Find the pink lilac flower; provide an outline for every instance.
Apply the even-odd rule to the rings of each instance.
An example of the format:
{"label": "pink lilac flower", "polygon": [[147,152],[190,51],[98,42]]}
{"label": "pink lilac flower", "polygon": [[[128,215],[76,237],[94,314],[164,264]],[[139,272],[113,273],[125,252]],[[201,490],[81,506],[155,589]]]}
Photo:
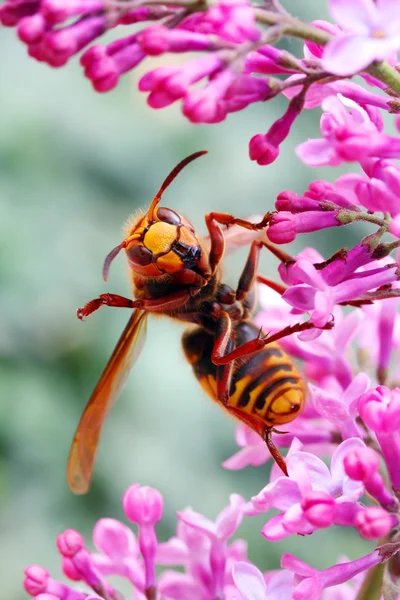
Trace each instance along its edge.
{"label": "pink lilac flower", "polygon": [[[324,269],[319,270],[308,260],[300,257],[291,268],[297,282],[284,292],[283,299],[299,314],[306,312],[310,312],[310,318],[316,328],[321,328],[332,319],[335,305],[353,300],[369,291],[391,283],[397,280],[397,265],[380,267],[376,269],[347,274],[344,269],[340,271],[341,280],[333,282],[332,273],[328,268],[329,277],[324,276]],[[310,339],[309,332],[301,334],[299,339]],[[315,337],[321,332],[311,331],[312,336]],[[327,283],[330,279],[332,284]]]}
{"label": "pink lilac flower", "polygon": [[341,0],[330,0],[329,6],[332,17],[346,31],[341,35],[337,35],[326,45],[322,59],[324,68],[331,73],[342,76],[351,75],[366,68],[373,60],[384,60],[400,49],[400,12],[397,0]]}
{"label": "pink lilac flower", "polygon": [[339,94],[326,98],[322,103],[323,113],[320,126],[323,139],[310,139],[296,147],[296,153],[302,161],[311,166],[337,166],[346,161],[360,161],[370,157],[385,158],[395,158],[400,156],[400,144],[398,138],[386,135],[381,132],[381,120],[376,120],[373,115],[355,102]]}
{"label": "pink lilac flower", "polygon": [[281,567],[294,573],[294,582],[292,598],[296,600],[319,600],[324,589],[340,585],[367,571],[372,567],[388,560],[399,551],[399,544],[394,544],[388,543],[376,549],[372,552],[354,561],[343,562],[323,570],[316,569],[307,564],[290,554],[283,554],[281,561]]}
{"label": "pink lilac flower", "polygon": [[260,165],[267,165],[273,162],[279,156],[279,147],[289,134],[294,121],[302,111],[304,104],[305,91],[302,90],[290,100],[289,105],[284,115],[274,123],[266,134],[257,134],[249,141],[249,153],[250,159],[255,161]]}
{"label": "pink lilac flower", "polygon": [[364,394],[370,386],[370,381],[368,375],[360,371],[345,390],[344,390],[335,377],[325,378],[323,388],[309,383],[309,399],[319,415],[336,425],[343,439],[351,437],[362,437],[362,433],[359,426],[356,421],[358,414],[358,401],[362,394]]}
{"label": "pink lilac flower", "polygon": [[371,448],[366,447],[364,448],[356,448],[347,454],[344,460],[344,467],[347,475],[352,479],[363,482],[366,490],[370,495],[378,501],[382,508],[391,512],[395,512],[398,508],[398,501],[394,495],[389,491],[383,478],[379,471],[380,459],[378,454]]}
{"label": "pink lilac flower", "polygon": [[345,474],[343,462],[346,454],[356,447],[363,447],[364,443],[359,438],[350,438],[341,443],[334,452],[331,459],[331,472],[322,460],[311,454],[300,450],[299,443],[295,440],[286,458],[289,477],[277,477],[255,496],[251,500],[251,505],[248,510],[249,514],[256,514],[267,511],[271,508],[276,508],[282,512],[266,522],[262,530],[262,535],[271,541],[280,540],[294,533],[309,534],[319,528],[328,527],[334,523],[350,526],[354,524],[355,515],[362,509],[358,501],[364,493],[363,483],[353,481]]}
{"label": "pink lilac flower", "polygon": [[392,390],[382,385],[365,393],[359,400],[359,412],[361,417],[365,423],[375,434],[385,461],[394,491],[397,493],[400,489],[400,472],[399,468],[400,460],[400,388],[395,388]]}

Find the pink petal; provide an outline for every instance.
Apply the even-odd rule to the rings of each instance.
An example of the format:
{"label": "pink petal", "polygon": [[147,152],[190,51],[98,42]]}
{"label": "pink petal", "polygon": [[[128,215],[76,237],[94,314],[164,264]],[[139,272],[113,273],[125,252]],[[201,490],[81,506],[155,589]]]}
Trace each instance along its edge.
{"label": "pink petal", "polygon": [[286,512],[283,516],[282,522],[282,526],[290,533],[302,533],[305,528],[310,525],[304,517],[304,514],[302,509],[300,503],[296,503],[286,511]]}
{"label": "pink petal", "polygon": [[221,511],[216,520],[216,533],[219,540],[224,541],[231,537],[239,526],[243,518],[243,510],[245,503],[244,499],[239,494],[232,494],[230,497],[230,505]]}
{"label": "pink petal", "polygon": [[376,57],[376,50],[374,42],[371,45],[371,39],[363,36],[349,34],[333,38],[325,47],[322,62],[323,68],[333,74],[342,76],[351,75],[360,72],[370,64]]}
{"label": "pink petal", "polygon": [[306,563],[302,561],[295,556],[290,554],[283,554],[281,560],[281,567],[288,570],[293,572],[303,577],[311,577],[317,573],[317,570]]}
{"label": "pink petal", "polygon": [[298,339],[303,342],[304,341],[311,341],[319,337],[323,332],[323,330],[316,328],[304,331],[298,335]]}
{"label": "pink petal", "polygon": [[289,476],[296,480],[303,494],[312,489],[323,490],[327,491],[331,480],[331,475],[329,469],[323,462],[323,461],[313,454],[305,452],[295,452],[287,456],[287,464]]}
{"label": "pink petal", "polygon": [[332,422],[339,421],[344,421],[349,418],[349,414],[347,408],[344,404],[342,399],[336,398],[330,395],[324,390],[309,383],[310,398],[319,414],[325,418]]}
{"label": "pink petal", "polygon": [[189,575],[175,571],[165,569],[159,577],[158,586],[160,593],[163,597],[174,598],[189,598],[192,600],[204,600],[204,594],[201,588]]}
{"label": "pink petal", "polygon": [[343,402],[350,408],[351,404],[358,401],[359,397],[363,394],[369,389],[370,385],[370,379],[366,373],[360,371],[352,381],[346,390],[343,396]]}
{"label": "pink petal", "polygon": [[314,304],[315,293],[315,289],[314,289],[307,285],[295,285],[284,292],[282,298],[290,305],[294,307],[303,311],[307,311],[313,308]]}
{"label": "pink petal", "polygon": [[235,584],[245,600],[267,600],[266,591],[266,584],[263,575],[256,567],[249,563],[243,562],[237,562],[233,567],[232,572],[232,576]]}
{"label": "pink petal", "polygon": [[268,583],[267,588],[268,594],[266,598],[269,600],[292,600],[293,574],[286,571],[281,571],[272,576]]}
{"label": "pink petal", "polygon": [[380,14],[381,21],[386,24],[388,32],[391,33],[400,30],[400,5],[398,0],[376,0],[376,5]]}
{"label": "pink petal", "polygon": [[261,531],[261,533],[264,537],[270,541],[276,541],[284,539],[290,535],[285,529],[282,525],[282,521],[283,515],[279,514],[269,520],[264,526]]}
{"label": "pink petal", "polygon": [[171,566],[184,564],[188,558],[188,548],[184,541],[176,537],[174,537],[165,542],[158,544],[156,554],[156,563],[162,565],[167,565]]}
{"label": "pink petal", "polygon": [[336,348],[346,349],[348,345],[354,337],[358,330],[361,323],[361,316],[359,311],[353,311],[336,325],[333,331],[334,340]]}
{"label": "pink petal", "polygon": [[245,467],[250,466],[257,467],[267,462],[272,457],[264,444],[263,447],[257,446],[251,446],[242,449],[222,463],[223,467],[229,470],[239,470]]}
{"label": "pink petal", "polygon": [[190,509],[185,510],[177,513],[178,518],[187,525],[209,536],[209,537],[214,538],[216,534],[216,528],[214,523],[210,520],[205,517],[201,514],[194,511]]}
{"label": "pink petal", "polygon": [[98,521],[95,526],[93,532],[93,541],[96,548],[101,552],[114,559],[123,558],[127,556],[137,556],[138,552],[138,544],[134,533],[126,526],[122,523],[112,518],[103,518]]}
{"label": "pink petal", "polygon": [[369,33],[371,27],[379,21],[379,13],[372,0],[330,0],[329,7],[329,11],[335,21],[344,28],[359,33]]}
{"label": "pink petal", "polygon": [[314,167],[327,165],[336,166],[340,164],[341,160],[338,158],[334,149],[330,142],[324,139],[308,139],[308,141],[298,145],[295,150],[298,157],[306,164]]}
{"label": "pink petal", "polygon": [[294,592],[296,600],[320,600],[321,596],[323,592],[323,585],[318,576],[313,577],[305,579],[295,586]]}
{"label": "pink petal", "polygon": [[298,485],[296,482],[287,477],[280,477],[269,484],[255,496],[250,499],[256,509],[262,512],[266,511],[273,507],[283,511],[288,510],[293,504],[298,502],[301,500],[301,496]]}
{"label": "pink petal", "polygon": [[340,444],[333,454],[331,461],[331,467],[332,479],[330,492],[337,496],[338,501],[339,499],[338,495],[341,489],[340,501],[355,501],[363,495],[364,491],[363,483],[351,480],[345,473],[343,461],[346,455],[354,448],[364,448],[365,446],[364,442],[358,438],[349,438]]}

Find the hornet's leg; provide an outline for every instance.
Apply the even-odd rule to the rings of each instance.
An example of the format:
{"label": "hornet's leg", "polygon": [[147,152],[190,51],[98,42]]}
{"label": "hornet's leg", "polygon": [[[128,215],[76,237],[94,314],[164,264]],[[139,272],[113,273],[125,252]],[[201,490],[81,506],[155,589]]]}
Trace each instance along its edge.
{"label": "hornet's leg", "polygon": [[182,290],[154,299],[149,299],[141,298],[133,300],[114,294],[102,294],[97,298],[88,302],[84,307],[77,309],[77,315],[80,320],[97,310],[102,306],[110,306],[145,310],[155,312],[163,312],[177,309],[184,305],[191,297],[199,293],[200,288],[192,288],[187,290]]}
{"label": "hornet's leg", "polygon": [[[312,322],[308,321],[303,323],[298,323],[294,325],[286,327],[280,331],[272,335],[259,335],[258,337],[243,344],[227,354],[223,356],[214,355],[213,360],[214,364],[219,365],[228,364],[230,361],[247,356],[259,351],[267,345],[292,334],[301,332],[315,328],[315,326]],[[333,327],[333,321],[331,321],[320,329],[328,330]]]}
{"label": "hornet's leg", "polygon": [[225,245],[224,237],[220,225],[238,225],[250,230],[256,231],[264,228],[269,222],[271,218],[271,214],[267,213],[260,223],[252,223],[244,219],[236,218],[229,214],[223,213],[215,213],[213,212],[206,215],[205,220],[210,235],[211,245],[209,256],[210,267],[213,274],[219,264],[224,253]]}

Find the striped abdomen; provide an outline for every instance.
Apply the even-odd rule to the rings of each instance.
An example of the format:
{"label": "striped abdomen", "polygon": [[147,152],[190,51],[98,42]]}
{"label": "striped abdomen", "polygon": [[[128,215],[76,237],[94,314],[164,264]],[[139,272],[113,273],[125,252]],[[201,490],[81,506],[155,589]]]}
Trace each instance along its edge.
{"label": "striped abdomen", "polygon": [[[229,406],[235,409],[235,412],[243,415],[243,419],[251,425],[253,419],[269,427],[286,423],[294,419],[300,410],[304,401],[305,389],[303,382],[293,363],[277,344],[271,344],[249,357],[236,361],[229,392]],[[183,344],[186,355],[194,370],[196,376],[205,390],[214,400],[218,401],[216,394],[216,380],[217,370],[224,367],[216,367],[210,360],[214,337],[202,328],[184,334]],[[239,322],[235,327],[236,347],[257,337],[259,330],[252,322]]]}

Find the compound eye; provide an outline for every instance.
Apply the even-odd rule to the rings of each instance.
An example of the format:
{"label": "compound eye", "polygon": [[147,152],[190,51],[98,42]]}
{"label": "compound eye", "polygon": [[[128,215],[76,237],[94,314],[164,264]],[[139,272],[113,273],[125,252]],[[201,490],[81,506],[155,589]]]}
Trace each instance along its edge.
{"label": "compound eye", "polygon": [[151,263],[153,259],[153,255],[151,251],[143,246],[139,245],[133,245],[127,252],[128,256],[131,261],[136,264],[143,266],[147,265]]}
{"label": "compound eye", "polygon": [[177,225],[181,224],[181,219],[179,215],[179,214],[168,208],[163,207],[159,207],[157,213],[157,217],[159,220],[170,224]]}

